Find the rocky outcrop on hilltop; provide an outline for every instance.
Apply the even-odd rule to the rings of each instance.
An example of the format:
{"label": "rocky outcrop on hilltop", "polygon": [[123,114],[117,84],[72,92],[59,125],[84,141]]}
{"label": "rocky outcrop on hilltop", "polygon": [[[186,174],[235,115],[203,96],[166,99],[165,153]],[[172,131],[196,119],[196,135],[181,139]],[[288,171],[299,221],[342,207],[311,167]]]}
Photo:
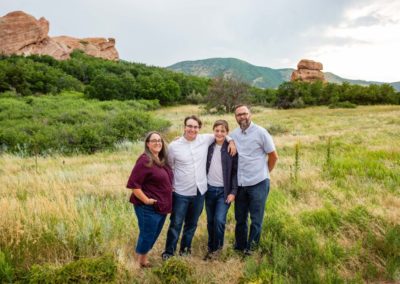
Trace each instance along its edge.
{"label": "rocky outcrop on hilltop", "polygon": [[321,71],[323,67],[322,63],[311,60],[305,59],[301,59],[297,66],[297,70],[293,71],[292,75],[291,76],[291,81],[302,80],[300,81],[310,82],[321,81],[325,81],[324,73]]}
{"label": "rocky outcrop on hilltop", "polygon": [[66,36],[48,37],[49,27],[49,22],[43,17],[37,20],[32,16],[21,11],[14,11],[0,18],[0,54],[11,55],[9,54],[28,55],[34,54],[43,55],[49,55],[59,60],[68,59],[71,52],[75,49],[79,49],[89,55],[110,60],[117,60],[119,57],[118,52],[115,47],[115,40],[112,38],[86,38],[80,39]]}

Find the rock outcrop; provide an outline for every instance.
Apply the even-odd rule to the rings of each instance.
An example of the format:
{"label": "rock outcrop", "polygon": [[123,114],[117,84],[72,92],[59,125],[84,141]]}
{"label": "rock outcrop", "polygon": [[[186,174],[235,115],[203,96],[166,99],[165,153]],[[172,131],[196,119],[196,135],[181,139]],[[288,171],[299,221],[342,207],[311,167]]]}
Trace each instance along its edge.
{"label": "rock outcrop", "polygon": [[48,37],[49,27],[49,22],[43,17],[37,20],[32,16],[21,11],[14,11],[0,18],[0,54],[4,54],[8,55],[12,54],[27,55],[33,54],[48,55],[60,60],[67,59],[70,57],[70,53],[75,49],[80,49],[89,55],[110,60],[117,60],[119,56],[115,46],[115,40],[112,38],[107,39],[103,38],[86,38],[80,39],[66,36]]}
{"label": "rock outcrop", "polygon": [[297,68],[297,70],[293,71],[292,75],[291,76],[291,80],[294,81],[299,80],[309,82],[321,81],[325,81],[324,74],[321,70],[323,69],[323,67],[322,63],[311,60],[303,59],[298,63]]}

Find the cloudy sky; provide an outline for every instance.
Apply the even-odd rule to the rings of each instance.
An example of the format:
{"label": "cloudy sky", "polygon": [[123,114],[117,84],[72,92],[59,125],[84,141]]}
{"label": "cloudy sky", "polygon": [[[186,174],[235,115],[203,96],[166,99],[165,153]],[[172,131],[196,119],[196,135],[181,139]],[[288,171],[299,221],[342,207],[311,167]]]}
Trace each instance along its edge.
{"label": "cloudy sky", "polygon": [[50,21],[50,36],[67,35],[77,37],[114,37],[121,58],[130,61],[159,66],[167,66],[183,60],[195,60],[216,57],[235,57],[255,65],[276,68],[295,68],[299,59],[306,58],[322,62],[326,72],[332,72],[344,78],[371,80],[389,82],[400,81],[400,5],[400,0],[198,0],[38,0],[0,0],[0,16],[15,10],[22,10],[38,18],[43,16]]}

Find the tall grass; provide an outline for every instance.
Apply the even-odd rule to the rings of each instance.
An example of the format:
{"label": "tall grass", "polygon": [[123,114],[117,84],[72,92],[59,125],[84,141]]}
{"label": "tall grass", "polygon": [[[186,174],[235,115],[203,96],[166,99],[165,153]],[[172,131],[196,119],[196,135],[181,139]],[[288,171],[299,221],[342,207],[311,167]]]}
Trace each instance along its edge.
{"label": "tall grass", "polygon": [[[272,125],[284,130],[275,133],[274,138],[280,158],[277,166],[271,175],[271,188],[260,246],[254,255],[244,259],[233,251],[234,229],[233,207],[229,210],[225,247],[220,257],[212,262],[202,261],[207,239],[205,214],[203,214],[193,244],[193,256],[186,258],[178,258],[171,262],[162,262],[160,256],[165,243],[166,225],[150,256],[156,267],[147,271],[141,270],[134,259],[134,248],[138,232],[136,220],[131,206],[128,202],[129,190],[125,189],[126,180],[137,157],[143,150],[142,143],[123,143],[113,152],[105,152],[87,156],[24,157],[4,154],[0,157],[0,282],[27,281],[50,275],[55,279],[65,280],[68,275],[75,275],[79,281],[92,278],[91,267],[98,267],[110,281],[149,283],[162,283],[169,279],[175,283],[191,282],[196,283],[290,283],[393,282],[400,281],[400,216],[400,106],[375,106],[352,109],[329,109],[321,107],[298,110],[276,110],[257,108],[253,115],[253,121],[267,128]],[[190,114],[199,114],[204,121],[204,132],[211,132],[212,123],[221,116],[203,115],[199,106],[182,106],[159,109],[154,113],[172,122],[171,130],[167,135],[169,140],[182,133],[183,118]],[[77,260],[88,268],[80,274],[74,270]],[[225,116],[233,129],[236,125],[233,115]]]}

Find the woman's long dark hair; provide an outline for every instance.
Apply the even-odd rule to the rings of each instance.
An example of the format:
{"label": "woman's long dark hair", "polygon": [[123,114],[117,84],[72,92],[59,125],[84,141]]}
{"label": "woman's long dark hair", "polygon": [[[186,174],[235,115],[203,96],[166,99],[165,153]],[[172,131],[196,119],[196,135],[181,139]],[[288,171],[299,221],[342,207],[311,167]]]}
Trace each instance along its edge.
{"label": "woman's long dark hair", "polygon": [[[149,162],[146,166],[150,167],[154,164],[155,164],[162,167],[168,164],[167,155],[167,145],[165,141],[160,133],[156,131],[151,131],[146,135],[145,142],[145,153],[148,157],[149,158]],[[160,136],[161,140],[162,146],[161,150],[157,159],[150,150],[147,144],[150,142],[150,139],[153,134],[156,134]]]}

